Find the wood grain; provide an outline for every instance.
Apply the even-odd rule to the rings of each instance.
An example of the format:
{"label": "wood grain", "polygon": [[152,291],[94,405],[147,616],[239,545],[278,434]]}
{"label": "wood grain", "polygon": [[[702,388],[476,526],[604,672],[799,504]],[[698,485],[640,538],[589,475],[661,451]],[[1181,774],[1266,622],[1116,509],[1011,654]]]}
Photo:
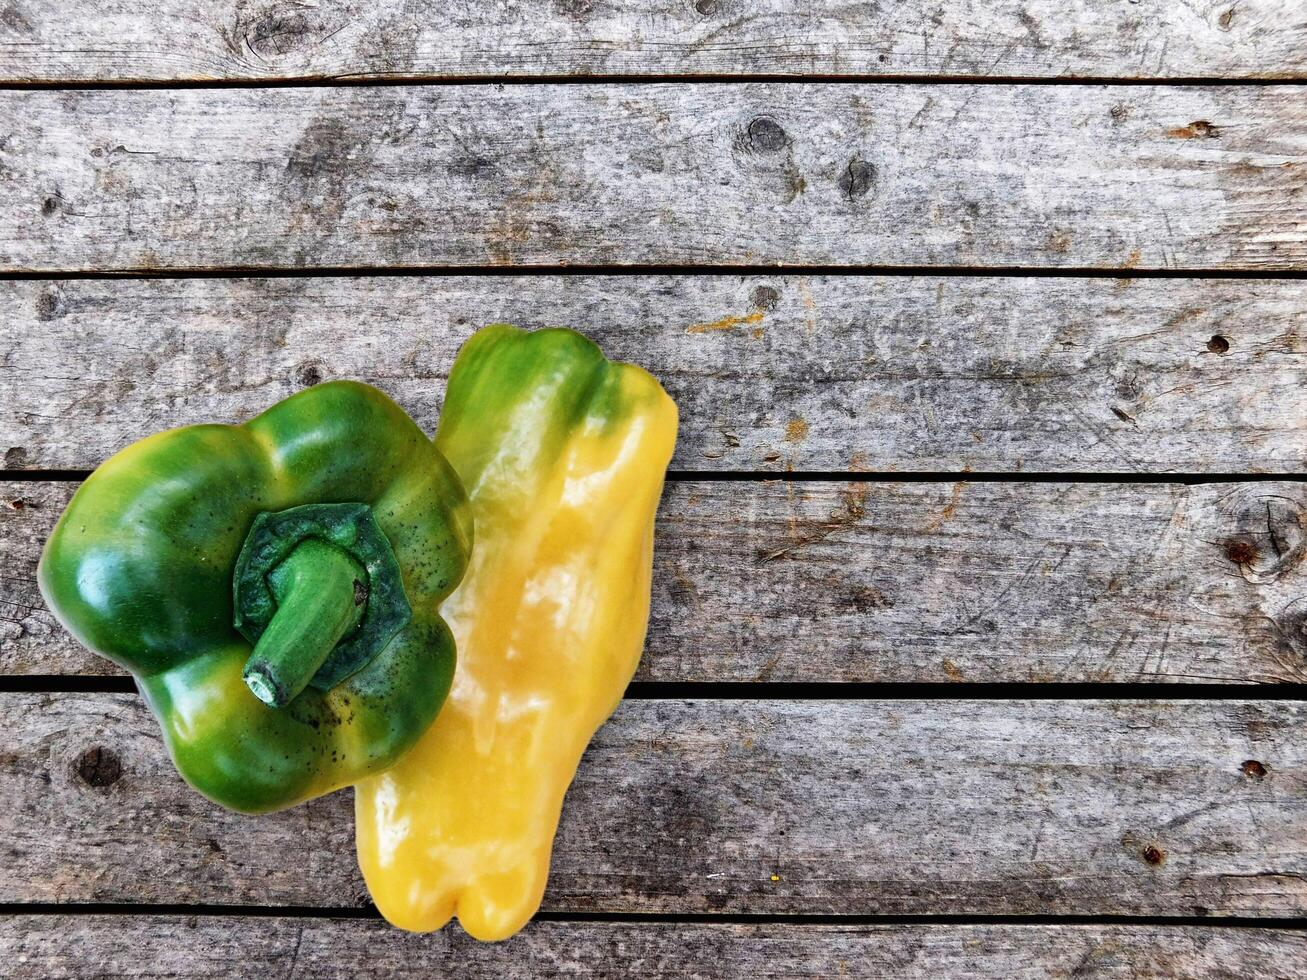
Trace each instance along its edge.
{"label": "wood grain", "polygon": [[1297,87],[1138,87],[822,84],[498,86],[11,92],[0,107],[0,271],[649,264],[792,265],[1283,270],[1307,268],[1301,194],[1307,186],[1307,116]]}
{"label": "wood grain", "polygon": [[488,322],[576,326],[595,338],[613,357],[639,362],[659,376],[682,409],[675,468],[683,470],[829,470],[1291,472],[1307,467],[1307,283],[1302,281],[1162,280],[732,275],[728,276],[493,276],[0,282],[0,448],[6,469],[90,469],[125,445],[158,430],[192,422],[244,419],[315,380],[347,376],[380,385],[432,432],[453,355],[474,329]]}
{"label": "wood grain", "polygon": [[427,977],[455,975],[466,980],[509,980],[555,976],[623,979],[634,976],[717,978],[911,978],[966,977],[981,980],[1033,980],[1050,976],[1238,978],[1294,976],[1307,954],[1307,938],[1300,932],[1266,929],[1086,926],[842,925],[838,926],[585,923],[535,922],[504,944],[476,944],[455,926],[432,935],[406,934],[377,921],[275,917],[237,920],[211,916],[13,916],[0,920],[0,977],[56,980],[108,975],[206,979],[228,973],[236,962],[249,975],[309,980],[347,976]]}
{"label": "wood grain", "polygon": [[148,6],[75,0],[21,0],[9,4],[0,20],[0,80],[23,81],[476,77],[693,74],[783,74],[1095,77],[1302,77],[1307,71],[1307,17],[1295,0],[1205,0],[1199,3],[1162,3],[1141,10],[1106,0],[1026,0],[1022,4],[955,0],[930,5],[857,3],[850,0],[596,0],[530,0],[518,3],[422,0],[313,4],[187,0],[168,0]]}
{"label": "wood grain", "polygon": [[[1300,701],[626,701],[590,747],[565,806],[545,908],[550,910],[640,912],[1229,915],[1293,918],[1307,911],[1307,715]],[[171,767],[148,711],[135,695],[2,694],[0,830],[7,854],[0,901],[195,903],[342,907],[366,901],[354,857],[350,794],[342,793],[257,821],[222,811],[183,785]]]}
{"label": "wood grain", "polygon": [[[1303,559],[1307,554],[1307,483],[1257,483],[1199,485],[828,483],[680,483],[669,485],[658,521],[650,635],[639,681],[917,681],[1302,682],[1307,680],[1307,603]],[[0,674],[115,673],[117,668],[82,649],[48,614],[34,584],[40,548],[75,487],[70,484],[0,482],[0,550],[7,558],[0,595]]]}

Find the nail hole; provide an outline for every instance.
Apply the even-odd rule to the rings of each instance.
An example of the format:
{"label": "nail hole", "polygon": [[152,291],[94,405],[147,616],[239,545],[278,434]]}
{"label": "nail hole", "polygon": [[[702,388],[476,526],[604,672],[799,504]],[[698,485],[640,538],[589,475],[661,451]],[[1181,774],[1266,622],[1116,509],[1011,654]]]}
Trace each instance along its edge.
{"label": "nail hole", "polygon": [[104,747],[96,746],[85,751],[76,759],[75,767],[80,778],[91,786],[99,788],[110,786],[121,778],[122,766],[118,756],[111,750]]}
{"label": "nail hole", "polygon": [[1151,844],[1144,848],[1143,855],[1144,860],[1151,865],[1157,866],[1163,863],[1166,857],[1166,852],[1158,846]]}
{"label": "nail hole", "polygon": [[1218,334],[1211,337],[1207,343],[1207,351],[1217,354],[1224,354],[1228,352],[1230,348],[1230,341],[1225,337]]}
{"label": "nail hole", "polygon": [[41,213],[47,217],[52,215],[59,209],[59,198],[52,196],[44,199],[41,206]]}
{"label": "nail hole", "polygon": [[314,363],[307,363],[299,366],[296,370],[296,378],[303,386],[310,387],[318,384],[323,381],[323,373],[321,367]]}
{"label": "nail hole", "polygon": [[1241,772],[1247,777],[1256,779],[1260,779],[1266,776],[1268,769],[1264,764],[1256,760],[1246,760],[1241,767]]}

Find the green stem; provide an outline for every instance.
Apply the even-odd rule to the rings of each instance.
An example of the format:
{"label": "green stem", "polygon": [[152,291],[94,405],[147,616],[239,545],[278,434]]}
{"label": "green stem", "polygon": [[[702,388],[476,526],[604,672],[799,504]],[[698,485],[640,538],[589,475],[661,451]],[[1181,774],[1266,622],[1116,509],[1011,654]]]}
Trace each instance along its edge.
{"label": "green stem", "polygon": [[256,697],[272,707],[283,707],[305,688],[339,641],[356,626],[366,606],[366,574],[361,566],[341,549],[311,537],[299,543],[289,555],[268,574],[267,579],[278,606],[245,665],[242,677]]}

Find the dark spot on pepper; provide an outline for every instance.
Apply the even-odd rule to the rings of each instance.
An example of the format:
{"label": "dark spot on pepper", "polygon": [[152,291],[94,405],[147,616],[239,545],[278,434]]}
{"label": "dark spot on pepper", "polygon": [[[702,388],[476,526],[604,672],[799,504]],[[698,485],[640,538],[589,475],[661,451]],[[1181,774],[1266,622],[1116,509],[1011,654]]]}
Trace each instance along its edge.
{"label": "dark spot on pepper", "polygon": [[1165,850],[1154,844],[1148,844],[1143,851],[1143,858],[1149,865],[1158,866],[1165,862],[1166,856]]}
{"label": "dark spot on pepper", "polygon": [[789,138],[784,129],[774,120],[768,117],[758,117],[751,122],[748,127],[748,139],[750,147],[756,152],[765,153],[774,153],[783,149],[790,143]]}
{"label": "dark spot on pepper", "polygon": [[353,582],[353,594],[355,606],[360,606],[367,602],[369,591],[367,585],[356,578]]}
{"label": "dark spot on pepper", "polygon": [[84,751],[75,761],[75,769],[79,777],[90,786],[98,788],[108,787],[118,781],[122,775],[122,765],[117,755],[108,748],[97,746]]}
{"label": "dark spot on pepper", "polygon": [[876,180],[877,173],[874,165],[860,158],[854,157],[839,176],[838,184],[844,197],[851,201],[866,196],[874,187]]}
{"label": "dark spot on pepper", "polygon": [[775,308],[780,298],[779,292],[771,286],[761,285],[754,289],[752,296],[752,302],[755,310],[770,311]]}
{"label": "dark spot on pepper", "polygon": [[1225,337],[1218,334],[1211,337],[1208,341],[1206,346],[1208,351],[1219,355],[1228,353],[1230,346],[1230,341]]}
{"label": "dark spot on pepper", "polygon": [[1263,778],[1267,775],[1268,769],[1264,764],[1256,760],[1245,760],[1241,766],[1241,771],[1246,777],[1254,779],[1259,779]]}

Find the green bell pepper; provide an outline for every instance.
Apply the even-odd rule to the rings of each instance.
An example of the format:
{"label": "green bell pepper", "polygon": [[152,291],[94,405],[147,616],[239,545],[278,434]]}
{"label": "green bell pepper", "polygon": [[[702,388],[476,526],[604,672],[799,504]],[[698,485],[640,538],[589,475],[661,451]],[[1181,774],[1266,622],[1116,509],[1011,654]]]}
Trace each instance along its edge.
{"label": "green bell pepper", "polygon": [[192,786],[221,805],[244,812],[270,812],[331,791],[391,766],[432,723],[452,681],[456,647],[438,607],[463,576],[472,544],[472,514],[458,476],[415,423],[382,393],[361,383],[331,382],[299,392],[243,425],[195,425],[157,434],[122,450],[97,469],[76,493],[45,547],[38,571],[40,590],[60,621],[87,647],[131,671],[157,718],[176,768]]}

